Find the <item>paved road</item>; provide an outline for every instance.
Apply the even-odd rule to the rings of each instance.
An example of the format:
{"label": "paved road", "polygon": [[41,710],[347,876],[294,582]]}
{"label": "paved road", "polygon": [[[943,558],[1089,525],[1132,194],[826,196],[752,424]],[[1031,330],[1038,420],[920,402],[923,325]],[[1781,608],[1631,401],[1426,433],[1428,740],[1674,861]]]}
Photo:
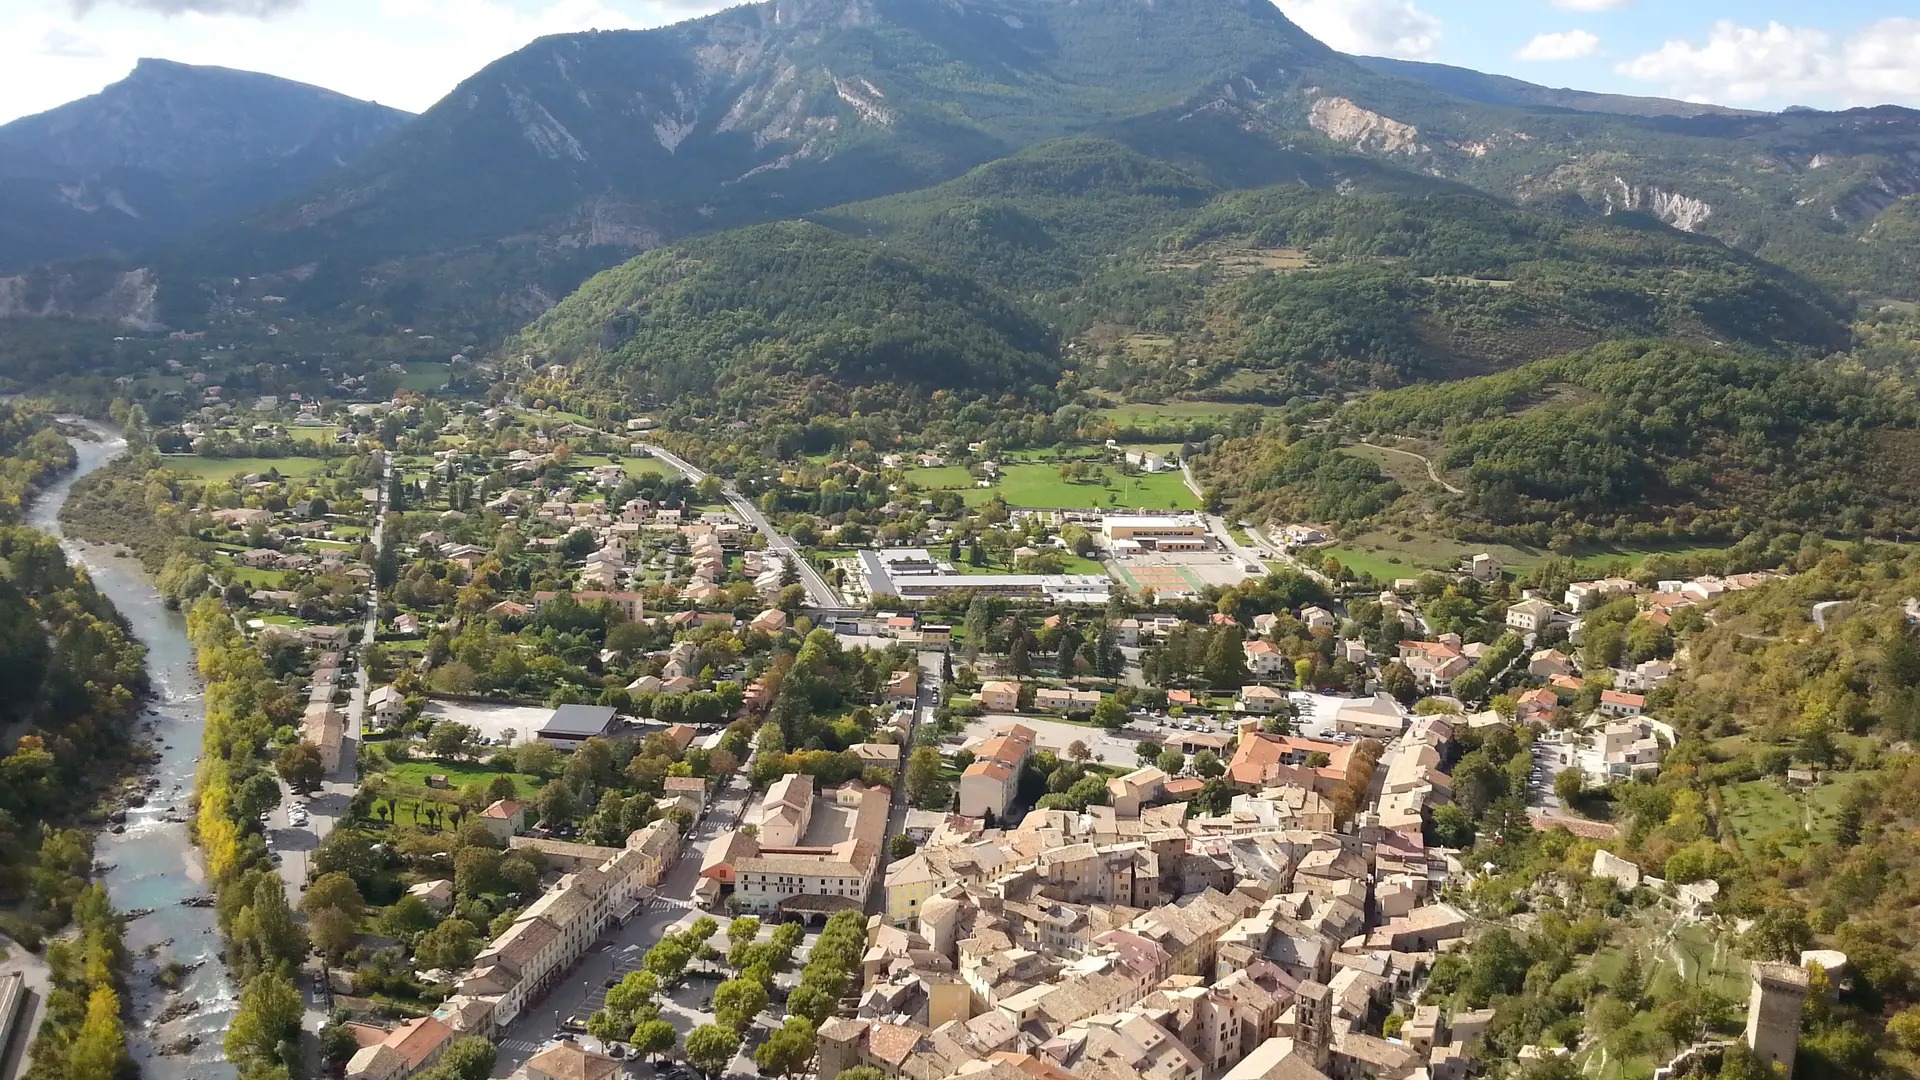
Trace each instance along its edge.
{"label": "paved road", "polygon": [[[493,1076],[507,1077],[558,1032],[560,1023],[570,1016],[584,1017],[596,1009],[604,996],[606,981],[634,969],[643,953],[664,934],[684,928],[704,913],[692,907],[692,897],[704,851],[719,831],[732,827],[741,815],[750,794],[744,771],[734,773],[683,846],[679,859],[656,891],[656,898],[623,927],[602,937],[605,947],[590,952],[574,970],[564,975],[547,997],[534,1003],[495,1040],[500,1050]],[[700,994],[711,992],[713,983],[689,979],[690,988],[675,995],[676,1006],[663,1007],[663,1014],[682,1034],[711,1018],[696,1013]],[[724,931],[728,918],[723,911],[713,916]],[[751,1062],[746,1062],[746,1074],[751,1076]],[[724,950],[724,937],[715,946]]]}
{"label": "paved road", "polygon": [[[354,681],[344,722],[340,757],[336,769],[323,780],[320,789],[303,799],[310,815],[307,826],[294,827],[288,815],[294,804],[292,790],[282,783],[282,803],[274,808],[266,829],[272,849],[280,856],[279,872],[287,892],[289,904],[297,908],[307,882],[312,853],[345,813],[358,787],[357,748],[363,738],[363,717],[370,689],[368,672],[351,650],[342,658],[354,665]],[[306,1005],[301,1027],[315,1033],[327,1022],[329,1000],[321,988],[305,978],[301,982]],[[383,548],[385,538],[381,523],[393,466],[387,456],[372,516],[375,553]],[[361,640],[365,644],[375,640],[378,630],[379,593],[377,585],[371,586]]]}
{"label": "paved road", "polygon": [[[722,488],[723,496],[742,519],[759,531],[766,540],[767,549],[782,555],[797,569],[801,582],[807,589],[810,604],[822,608],[838,608],[843,606],[843,601],[791,541],[776,531],[755,506],[730,483],[725,483]],[[648,451],[696,484],[708,474],[678,456],[656,445],[642,443]]]}

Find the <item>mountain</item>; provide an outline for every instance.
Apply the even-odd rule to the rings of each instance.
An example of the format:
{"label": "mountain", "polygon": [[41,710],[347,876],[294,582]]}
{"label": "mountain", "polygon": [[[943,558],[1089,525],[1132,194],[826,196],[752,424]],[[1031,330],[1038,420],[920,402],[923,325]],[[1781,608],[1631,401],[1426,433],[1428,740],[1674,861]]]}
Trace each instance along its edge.
{"label": "mountain", "polygon": [[694,398],[710,406],[716,398],[764,408],[808,399],[808,412],[842,412],[848,407],[837,397],[849,388],[880,387],[885,394],[959,389],[980,392],[1052,381],[1058,373],[1054,333],[1002,295],[963,275],[809,223],[781,223],[716,234],[646,254],[598,275],[519,334],[508,346],[546,363],[571,363],[582,378],[633,402]]}
{"label": "mountain", "polygon": [[92,96],[0,126],[0,269],[22,269],[34,263],[94,254],[140,252],[306,188],[400,128],[409,114],[318,88],[261,74],[145,59],[127,77]]}
{"label": "mountain", "polygon": [[410,256],[512,237],[550,253],[599,246],[630,251],[692,232],[786,217],[833,204],[923,186],[1042,139],[1184,102],[1198,89],[1247,70],[1345,68],[1348,63],[1291,25],[1266,0],[983,0],[770,0],[662,29],[565,35],[542,39],[478,72],[412,124],[404,135],[300,200],[281,204],[213,247],[211,255],[264,268],[302,264],[321,254],[361,261]]}
{"label": "mountain", "polygon": [[1420,82],[1457,98],[1489,104],[1571,110],[1622,115],[1688,117],[1708,115],[1733,116],[1759,116],[1765,113],[1716,105],[1659,98],[1609,94],[1562,88],[1556,89],[1510,77],[1447,65],[1372,56],[1353,56],[1357,63],[1377,73]]}
{"label": "mountain", "polygon": [[[1518,208],[1486,194],[1346,153],[1245,152],[1228,131],[1183,143],[1143,122],[1123,125],[1113,137],[1083,135],[1042,143],[925,189],[817,212],[811,224],[749,227],[667,245],[596,277],[508,343],[507,352],[570,368],[566,385],[653,407],[688,398],[703,417],[720,401],[742,418],[771,410],[802,415],[846,406],[842,391],[888,383],[896,407],[941,390],[1047,399],[1060,371],[1073,366],[1105,387],[1269,399],[1479,374],[1625,337],[1735,342],[1784,356],[1844,347],[1849,335],[1832,298],[1790,274],[1710,240],[1670,229],[1640,214],[1575,220]],[[856,409],[871,414],[882,401],[868,388]],[[1212,119],[1171,129],[1189,136]]]}

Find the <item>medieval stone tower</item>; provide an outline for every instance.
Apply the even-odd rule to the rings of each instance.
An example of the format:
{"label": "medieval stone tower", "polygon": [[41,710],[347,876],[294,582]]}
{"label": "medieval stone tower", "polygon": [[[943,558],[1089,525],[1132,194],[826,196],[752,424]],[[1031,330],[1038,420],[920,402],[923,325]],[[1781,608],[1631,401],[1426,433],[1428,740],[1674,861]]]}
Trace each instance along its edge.
{"label": "medieval stone tower", "polygon": [[1801,966],[1785,963],[1756,962],[1752,965],[1750,1002],[1745,1033],[1746,1042],[1760,1061],[1778,1064],[1787,1078],[1792,1076],[1795,1061],[1803,1003],[1809,988],[1809,973]]}
{"label": "medieval stone tower", "polygon": [[1331,1021],[1332,1005],[1330,988],[1314,980],[1299,983],[1296,993],[1295,1008],[1295,1044],[1313,1063],[1315,1068],[1326,1071],[1330,1059],[1332,1038]]}

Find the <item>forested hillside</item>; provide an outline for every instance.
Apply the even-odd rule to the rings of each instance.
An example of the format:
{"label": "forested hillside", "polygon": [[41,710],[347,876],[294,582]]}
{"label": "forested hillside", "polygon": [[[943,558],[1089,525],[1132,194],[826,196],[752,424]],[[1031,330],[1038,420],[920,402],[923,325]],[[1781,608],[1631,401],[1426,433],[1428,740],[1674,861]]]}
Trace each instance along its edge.
{"label": "forested hillside", "polygon": [[[598,277],[519,336],[508,351],[574,367],[573,383],[644,406],[708,387],[748,408],[796,404],[795,379],[864,386],[893,381],[919,393],[943,388],[986,395],[1008,392],[1047,404],[1057,367],[1071,367],[1115,390],[1152,382],[1191,392],[1232,382],[1240,396],[1263,397],[1382,387],[1496,370],[1615,338],[1653,336],[1739,342],[1782,353],[1828,351],[1849,340],[1834,300],[1777,268],[1649,220],[1566,219],[1515,208],[1483,194],[1344,154],[1290,152],[1256,164],[1229,165],[1234,142],[1186,146],[1159,158],[1116,139],[1080,137],[1040,145],[924,191],[832,209],[808,225],[769,226],[723,233],[651,253]],[[1128,330],[1169,335],[1173,346],[1157,362],[1102,343]],[[1072,356],[1054,358],[1053,335],[1070,340]]]}
{"label": "forested hillside", "polygon": [[816,390],[827,396],[806,399],[811,412],[842,412],[834,400],[851,388],[872,387],[881,394],[963,388],[978,393],[1051,386],[1055,373],[1053,333],[994,290],[943,268],[810,224],[786,224],[726,233],[651,253],[598,276],[511,342],[508,349],[532,352],[540,362],[576,363],[580,376],[638,402],[705,395],[764,407],[790,404],[799,395]]}
{"label": "forested hillside", "polygon": [[1911,398],[1888,397],[1865,375],[1755,354],[1672,343],[1608,344],[1480,378],[1401,389],[1357,401],[1333,413],[1329,430],[1309,435],[1293,427],[1227,443],[1206,461],[1203,472],[1224,498],[1256,513],[1350,522],[1380,514],[1403,493],[1372,464],[1340,451],[1343,439],[1418,437],[1465,494],[1444,496],[1436,505],[1455,526],[1541,545],[1567,538],[1618,537],[1652,529],[1678,535],[1733,536],[1766,520],[1887,537],[1920,525],[1920,491],[1912,469],[1917,436]]}

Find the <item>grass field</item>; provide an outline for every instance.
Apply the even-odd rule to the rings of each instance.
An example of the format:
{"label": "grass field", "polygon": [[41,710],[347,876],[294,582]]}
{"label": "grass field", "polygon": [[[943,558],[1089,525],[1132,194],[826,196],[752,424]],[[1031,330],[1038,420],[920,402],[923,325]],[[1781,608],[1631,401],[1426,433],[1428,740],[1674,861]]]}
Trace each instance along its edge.
{"label": "grass field", "polygon": [[[1507,569],[1523,573],[1555,555],[1546,549],[1503,544],[1469,543],[1423,533],[1370,531],[1335,546],[1321,548],[1307,558],[1312,563],[1331,554],[1355,573],[1368,572],[1378,579],[1416,576],[1427,570],[1452,571],[1463,558],[1482,552],[1490,553]],[[1613,569],[1630,569],[1652,554],[1664,554],[1681,558],[1714,552],[1716,547],[1678,544],[1653,544],[1641,546],[1603,545],[1575,550],[1569,554],[1582,571],[1600,576]]]}
{"label": "grass field", "polygon": [[1178,472],[1123,477],[1109,470],[1107,486],[1068,482],[1059,476],[1057,468],[1045,465],[1014,465],[1004,470],[998,483],[993,488],[968,488],[965,500],[971,505],[988,502],[997,492],[1009,505],[1023,507],[1156,509],[1198,509],[1199,502],[1186,488]]}
{"label": "grass field", "polygon": [[209,458],[190,455],[165,455],[162,460],[165,467],[204,481],[226,480],[236,476],[253,473],[262,473],[276,468],[282,476],[293,477],[317,474],[324,468],[324,461],[320,458],[303,456],[279,458]]}
{"label": "grass field", "polygon": [[[390,765],[383,773],[382,792],[406,799],[422,799],[451,805],[456,801],[459,790],[475,781],[488,785],[497,775],[511,776],[523,797],[533,795],[546,781],[533,775],[493,770],[482,763],[433,761],[427,760]],[[445,789],[429,787],[427,781],[429,775],[445,775],[450,786]]]}
{"label": "grass field", "polygon": [[1198,421],[1229,419],[1240,412],[1261,410],[1259,406],[1239,405],[1228,403],[1187,401],[1153,404],[1126,404],[1097,410],[1096,415],[1119,426],[1147,429],[1188,424]]}
{"label": "grass field", "polygon": [[296,441],[308,443],[320,443],[331,444],[334,439],[336,429],[330,426],[310,427],[295,426],[287,428],[289,437]]}
{"label": "grass field", "polygon": [[436,391],[447,382],[450,369],[448,364],[429,362],[415,362],[406,364],[407,370],[399,382],[402,388],[424,392]]}
{"label": "grass field", "polygon": [[[1101,575],[1105,573],[1104,567],[1096,560],[1061,552],[1063,573]],[[964,549],[960,560],[954,565],[961,574],[1005,574],[1018,572],[1015,568],[988,560],[985,565],[976,567],[966,562]],[[945,558],[947,552],[935,551],[935,558]]]}
{"label": "grass field", "polygon": [[233,580],[256,589],[278,589],[284,581],[286,571],[233,566]]}
{"label": "grass field", "polygon": [[1809,843],[1829,843],[1839,807],[1852,786],[1854,774],[1841,774],[1836,778],[1804,791],[1787,791],[1777,780],[1765,779],[1723,786],[1721,792],[1726,822],[1734,831],[1743,847],[1748,847],[1771,836],[1779,840],[1783,849],[1797,849]]}

